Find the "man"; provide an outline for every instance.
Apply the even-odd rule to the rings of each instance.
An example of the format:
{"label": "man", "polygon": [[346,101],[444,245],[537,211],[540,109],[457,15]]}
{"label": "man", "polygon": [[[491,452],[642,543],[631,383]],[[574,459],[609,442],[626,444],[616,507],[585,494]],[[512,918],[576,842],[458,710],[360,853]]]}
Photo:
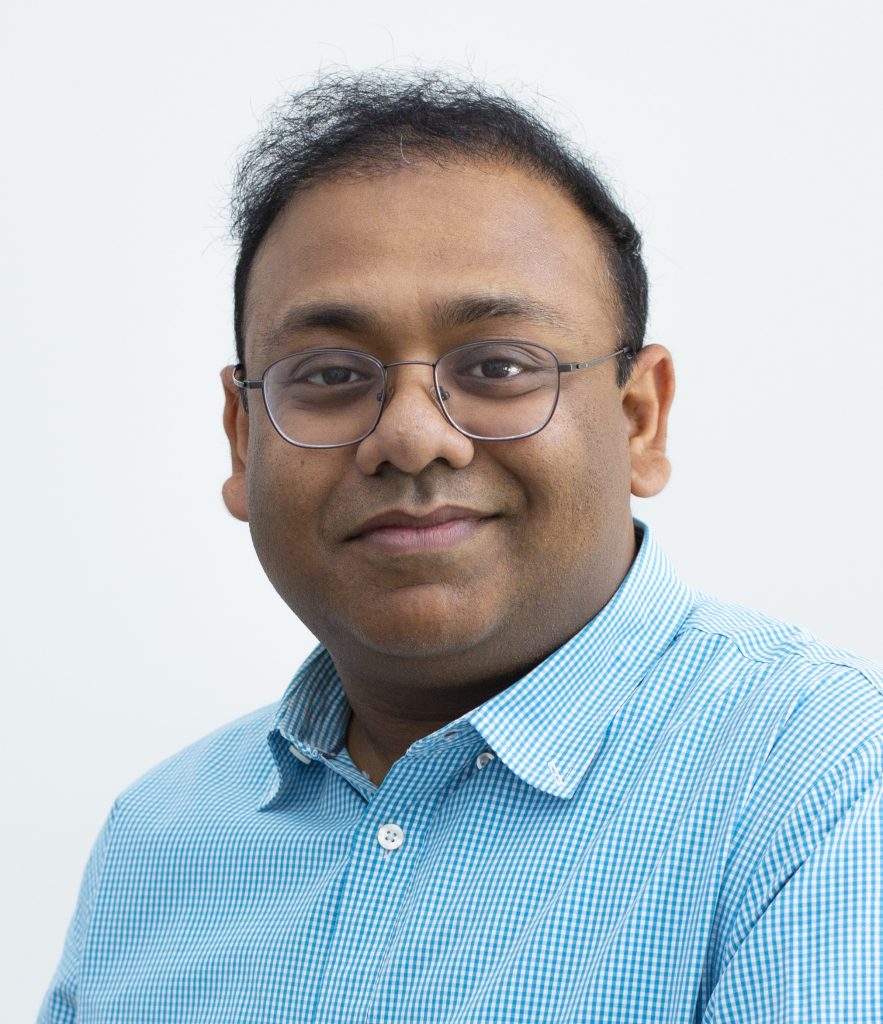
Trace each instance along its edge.
{"label": "man", "polygon": [[259,1022],[870,1021],[883,1019],[883,817],[883,673],[793,628],[693,592],[676,577],[645,524],[632,520],[628,495],[654,496],[667,482],[666,425],[674,390],[671,354],[643,343],[647,289],[637,232],[589,168],[549,128],[507,100],[444,79],[331,78],[289,101],[243,162],[237,193],[236,364],[222,372],[233,470],[223,489],[228,510],[249,524],[258,557],[279,594],[320,641],[276,708],[262,710],[208,737],[149,773],[120,797],[94,850],[61,964],[41,1012],[43,1022]]}

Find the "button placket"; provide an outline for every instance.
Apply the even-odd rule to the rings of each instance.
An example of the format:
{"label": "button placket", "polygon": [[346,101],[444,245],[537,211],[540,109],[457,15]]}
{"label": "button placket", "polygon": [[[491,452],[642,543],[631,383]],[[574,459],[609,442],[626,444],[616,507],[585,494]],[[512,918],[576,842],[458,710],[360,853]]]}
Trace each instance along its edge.
{"label": "button placket", "polygon": [[[382,988],[399,952],[394,940],[403,921],[407,920],[406,896],[424,853],[424,843],[439,808],[466,767],[472,767],[479,746],[462,747],[463,737],[442,744],[436,736],[434,743],[411,749],[394,764],[363,809],[357,841],[352,843],[337,907],[336,923],[312,1019],[319,1021],[353,1020],[351,994],[365,987],[364,965],[355,961],[350,952],[356,944],[364,944],[368,931],[379,955],[372,962],[373,983],[367,989]],[[367,1008],[374,1005],[367,990],[357,1019],[373,1019]],[[382,1020],[398,1019],[385,1008]]]}

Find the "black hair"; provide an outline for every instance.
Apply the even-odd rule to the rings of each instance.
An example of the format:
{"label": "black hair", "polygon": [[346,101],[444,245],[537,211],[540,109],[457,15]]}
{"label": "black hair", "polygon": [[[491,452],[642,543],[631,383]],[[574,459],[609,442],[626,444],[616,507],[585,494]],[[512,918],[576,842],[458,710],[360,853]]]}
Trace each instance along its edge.
{"label": "black hair", "polygon": [[232,227],[239,249],[234,281],[234,324],[238,361],[244,363],[244,308],[249,274],[257,251],[272,223],[291,199],[317,181],[350,172],[370,173],[403,163],[404,149],[442,162],[452,158],[500,161],[523,169],[551,183],[569,195],[597,231],[608,261],[619,325],[619,385],[627,381],[632,360],[643,344],[647,318],[648,282],[642,257],[640,233],[588,161],[545,121],[505,94],[491,91],[481,84],[438,73],[399,74],[386,72],[336,73],[322,75],[311,87],[291,94],[278,106],[239,162],[232,198]]}

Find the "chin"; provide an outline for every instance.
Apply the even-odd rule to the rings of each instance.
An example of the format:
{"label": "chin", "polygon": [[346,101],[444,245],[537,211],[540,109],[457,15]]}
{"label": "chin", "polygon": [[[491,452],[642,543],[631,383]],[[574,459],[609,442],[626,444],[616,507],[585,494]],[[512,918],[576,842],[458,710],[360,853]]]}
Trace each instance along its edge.
{"label": "chin", "polygon": [[478,613],[479,602],[464,595],[452,594],[449,588],[436,585],[423,585],[401,588],[377,597],[357,610],[352,619],[344,621],[338,611],[332,636],[345,632],[368,650],[393,657],[414,658],[442,658],[459,655],[487,639],[494,631],[494,615]]}

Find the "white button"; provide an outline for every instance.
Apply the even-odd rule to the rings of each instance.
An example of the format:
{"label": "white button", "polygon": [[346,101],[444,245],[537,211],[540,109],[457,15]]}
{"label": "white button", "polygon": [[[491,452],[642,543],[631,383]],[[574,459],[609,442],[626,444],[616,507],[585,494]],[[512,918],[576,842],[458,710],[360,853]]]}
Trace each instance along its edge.
{"label": "white button", "polygon": [[487,750],[480,753],[477,757],[475,762],[475,766],[478,771],[482,769],[495,759],[495,755],[491,750]]}
{"label": "white button", "polygon": [[293,743],[289,748],[290,753],[303,763],[307,764],[311,764],[311,759],[300,751]]}
{"label": "white button", "polygon": [[386,850],[395,850],[402,846],[404,841],[404,832],[397,824],[389,823],[381,826],[377,835],[379,844]]}

